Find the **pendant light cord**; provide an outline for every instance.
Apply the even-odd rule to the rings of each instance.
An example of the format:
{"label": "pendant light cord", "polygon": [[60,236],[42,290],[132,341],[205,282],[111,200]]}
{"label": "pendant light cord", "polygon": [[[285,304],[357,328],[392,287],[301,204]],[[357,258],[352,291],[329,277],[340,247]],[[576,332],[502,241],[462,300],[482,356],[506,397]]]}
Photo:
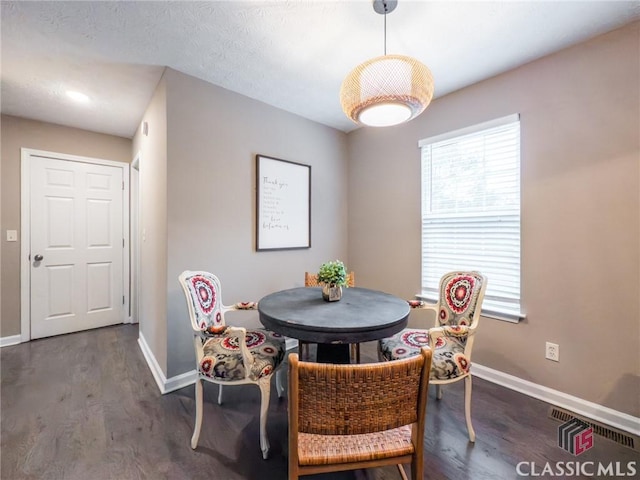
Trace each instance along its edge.
{"label": "pendant light cord", "polygon": [[384,54],[386,57],[387,53],[387,42],[386,29],[387,31],[386,25],[387,13],[386,4],[385,4],[384,23]]}

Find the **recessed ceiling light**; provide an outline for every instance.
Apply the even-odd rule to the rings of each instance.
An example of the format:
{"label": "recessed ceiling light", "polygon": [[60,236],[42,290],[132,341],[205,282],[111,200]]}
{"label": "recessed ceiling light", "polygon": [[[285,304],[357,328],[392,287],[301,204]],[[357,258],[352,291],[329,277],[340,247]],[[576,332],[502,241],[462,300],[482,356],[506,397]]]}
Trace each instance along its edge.
{"label": "recessed ceiling light", "polygon": [[90,98],[86,95],[82,93],[75,91],[68,91],[67,90],[66,95],[76,101],[81,102],[88,102]]}

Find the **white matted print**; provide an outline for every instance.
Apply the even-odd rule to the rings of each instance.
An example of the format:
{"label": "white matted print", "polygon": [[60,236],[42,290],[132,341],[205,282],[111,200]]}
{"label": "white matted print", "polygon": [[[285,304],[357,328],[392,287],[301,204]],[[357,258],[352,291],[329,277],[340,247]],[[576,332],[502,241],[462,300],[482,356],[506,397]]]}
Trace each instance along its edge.
{"label": "white matted print", "polygon": [[311,244],[310,220],[311,204],[311,166],[260,155],[256,155],[256,251],[310,248]]}

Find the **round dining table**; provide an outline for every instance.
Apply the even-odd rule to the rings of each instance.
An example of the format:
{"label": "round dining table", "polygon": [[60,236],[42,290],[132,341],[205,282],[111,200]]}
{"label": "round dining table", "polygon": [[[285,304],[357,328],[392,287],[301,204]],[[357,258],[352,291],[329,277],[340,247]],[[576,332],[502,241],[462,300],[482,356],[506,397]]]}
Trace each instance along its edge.
{"label": "round dining table", "polygon": [[410,308],[406,300],[384,292],[359,287],[343,288],[342,300],[330,302],[323,300],[321,287],[299,287],[276,292],[263,297],[258,303],[259,319],[265,327],[277,333],[311,343],[318,343],[317,361],[321,362],[334,363],[349,363],[349,344],[378,340],[393,335],[407,326]]}

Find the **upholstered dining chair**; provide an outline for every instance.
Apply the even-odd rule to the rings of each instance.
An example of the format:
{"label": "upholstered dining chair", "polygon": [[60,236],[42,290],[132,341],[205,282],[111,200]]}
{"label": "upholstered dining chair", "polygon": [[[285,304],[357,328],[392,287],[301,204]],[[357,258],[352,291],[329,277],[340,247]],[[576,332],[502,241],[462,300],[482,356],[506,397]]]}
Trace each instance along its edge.
{"label": "upholstered dining chair", "polygon": [[[321,286],[318,280],[317,274],[305,272],[305,287],[316,287]],[[350,344],[350,356],[356,363],[360,363],[360,348],[359,344]],[[309,359],[309,342],[299,341],[299,348],[300,358],[305,359]],[[346,282],[348,287],[355,287],[355,273],[351,271],[347,273]]]}
{"label": "upholstered dining chair", "polygon": [[416,356],[396,361],[352,365],[323,364],[299,361],[297,353],[289,355],[289,480],[298,479],[300,475],[397,465],[404,480],[408,479],[401,464],[411,462],[411,479],[423,479],[423,447],[427,397],[432,351],[425,347]]}
{"label": "upholstered dining chair", "polygon": [[[256,384],[261,390],[260,424],[260,445],[264,459],[268,458],[269,444],[266,432],[266,425],[270,396],[270,384],[271,378],[283,361],[285,353],[285,343],[283,337],[273,332],[263,329],[249,329],[227,325],[225,321],[225,313],[237,310],[253,310],[257,308],[257,302],[242,302],[226,307],[222,302],[220,281],[214,274],[203,271],[185,271],[178,277],[186,298],[194,336],[197,378],[195,388],[196,418],[191,444],[194,450],[197,446],[202,425],[203,409],[203,380],[219,385],[218,403],[222,404],[222,386],[227,385]],[[278,377],[277,387],[278,397],[282,396],[283,390],[282,383]]]}
{"label": "upholstered dining chair", "polygon": [[379,341],[379,357],[383,360],[395,360],[417,355],[422,347],[429,346],[433,349],[433,358],[429,383],[436,385],[436,398],[442,399],[441,386],[465,379],[465,418],[470,441],[475,443],[475,434],[471,420],[471,395],[472,391],[471,360],[472,347],[479,320],[487,283],[486,279],[481,273],[474,271],[453,271],[442,276],[439,286],[439,301],[434,305],[419,300],[409,301],[411,308],[435,310],[436,316],[436,326],[430,329],[419,329],[407,328],[392,337]]}

